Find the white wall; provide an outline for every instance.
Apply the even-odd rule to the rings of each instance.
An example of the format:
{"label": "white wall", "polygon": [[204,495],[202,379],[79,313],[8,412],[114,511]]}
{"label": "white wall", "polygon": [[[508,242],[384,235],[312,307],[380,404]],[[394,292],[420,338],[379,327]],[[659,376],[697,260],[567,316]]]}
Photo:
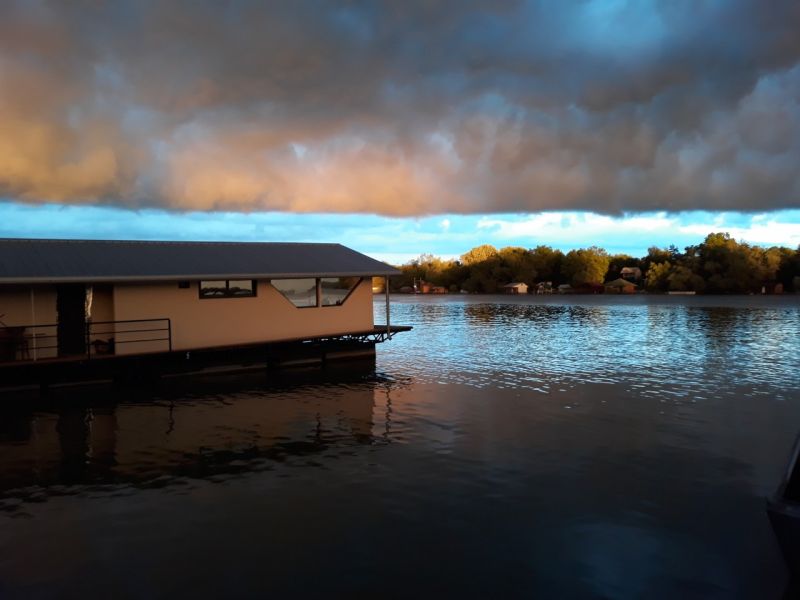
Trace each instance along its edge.
{"label": "white wall", "polygon": [[[170,318],[172,323],[173,350],[182,350],[292,339],[369,330],[373,327],[371,280],[361,282],[343,305],[336,306],[297,308],[266,281],[257,282],[257,296],[248,298],[199,299],[198,282],[192,282],[189,288],[180,289],[177,282],[152,284],[119,284],[114,286],[114,316],[116,320]],[[120,343],[137,335],[142,338],[162,336],[158,333],[125,334],[124,329],[131,326],[117,325],[116,354],[123,354],[166,350],[165,342]],[[141,328],[161,326],[158,322],[143,323]]]}

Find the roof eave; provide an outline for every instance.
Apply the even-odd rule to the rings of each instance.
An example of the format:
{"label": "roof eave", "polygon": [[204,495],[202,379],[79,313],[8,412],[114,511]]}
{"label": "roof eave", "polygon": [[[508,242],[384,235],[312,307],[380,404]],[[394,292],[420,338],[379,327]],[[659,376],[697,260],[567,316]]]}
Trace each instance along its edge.
{"label": "roof eave", "polygon": [[107,276],[85,277],[81,276],[59,277],[22,277],[0,278],[0,285],[45,284],[72,283],[137,283],[183,281],[217,280],[274,279],[290,279],[340,277],[393,277],[401,274],[399,270],[391,269],[391,270],[363,272],[297,273],[258,273],[194,274],[190,275],[182,274],[174,274],[158,276]]}

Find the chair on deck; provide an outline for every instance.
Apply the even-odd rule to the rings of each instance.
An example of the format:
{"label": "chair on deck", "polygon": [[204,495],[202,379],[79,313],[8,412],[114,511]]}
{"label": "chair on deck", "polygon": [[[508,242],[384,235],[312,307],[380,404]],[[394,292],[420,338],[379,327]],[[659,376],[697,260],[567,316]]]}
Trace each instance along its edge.
{"label": "chair on deck", "polygon": [[[25,334],[26,326],[8,326],[0,320],[0,361],[7,361],[26,360],[30,358],[28,339]],[[0,315],[1,318],[6,315]]]}

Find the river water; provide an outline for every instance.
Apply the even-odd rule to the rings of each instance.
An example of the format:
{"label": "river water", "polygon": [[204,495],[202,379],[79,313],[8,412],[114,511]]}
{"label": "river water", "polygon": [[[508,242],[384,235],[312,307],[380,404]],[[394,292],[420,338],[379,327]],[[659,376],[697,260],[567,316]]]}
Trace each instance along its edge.
{"label": "river water", "polygon": [[[764,499],[777,486],[800,421],[800,297],[445,297],[393,297],[392,320],[415,328],[378,347],[377,361],[277,373],[177,379],[139,388],[84,387],[55,390],[48,397],[3,396],[0,411],[0,598],[99,597],[131,598],[293,596],[312,597],[788,598],[786,572],[766,517]],[[376,321],[382,321],[383,303],[376,301]]]}

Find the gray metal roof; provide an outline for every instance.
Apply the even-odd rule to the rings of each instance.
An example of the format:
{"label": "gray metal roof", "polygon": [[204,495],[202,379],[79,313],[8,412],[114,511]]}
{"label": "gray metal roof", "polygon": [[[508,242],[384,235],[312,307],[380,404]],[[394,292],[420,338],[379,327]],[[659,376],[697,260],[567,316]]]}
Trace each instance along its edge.
{"label": "gray metal roof", "polygon": [[257,279],[307,277],[390,276],[400,274],[397,270],[381,262],[339,244],[317,243],[271,243],[72,240],[0,239],[0,283],[90,282],[219,279]]}

